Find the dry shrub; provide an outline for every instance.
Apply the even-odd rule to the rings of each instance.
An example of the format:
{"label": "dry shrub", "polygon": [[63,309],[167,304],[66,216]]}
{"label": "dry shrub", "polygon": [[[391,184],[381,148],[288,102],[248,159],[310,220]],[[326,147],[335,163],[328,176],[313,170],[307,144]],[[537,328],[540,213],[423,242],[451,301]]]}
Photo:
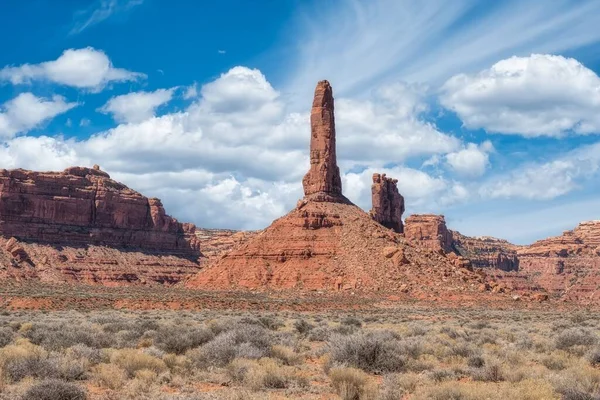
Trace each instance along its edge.
{"label": "dry shrub", "polygon": [[595,400],[600,398],[600,371],[588,365],[583,364],[559,372],[551,377],[552,384],[557,392],[561,394],[564,400]]}
{"label": "dry shrub", "polygon": [[445,382],[439,385],[422,387],[416,394],[414,400],[479,400],[483,399],[490,400],[542,400],[555,399],[558,397],[551,387],[547,382],[539,380],[528,380],[518,383],[508,383],[506,382],[493,385],[480,382]]}
{"label": "dry shrub", "polygon": [[420,381],[419,376],[415,374],[392,374],[384,376],[382,391],[381,390],[380,400],[395,400],[402,399],[407,394],[413,393],[417,388]]}
{"label": "dry shrub", "polygon": [[180,327],[173,325],[163,327],[157,331],[155,338],[155,346],[164,351],[169,353],[182,354],[191,349],[202,345],[213,339],[215,335],[212,330],[204,327],[196,327],[192,328],[186,327]]}
{"label": "dry shrub", "polygon": [[286,365],[296,365],[302,363],[303,359],[302,355],[298,354],[292,349],[286,346],[278,345],[273,345],[271,351],[271,356],[282,361]]}
{"label": "dry shrub", "polygon": [[308,385],[306,379],[294,373],[293,368],[280,365],[275,359],[268,358],[264,358],[259,360],[237,359],[233,360],[227,367],[227,372],[231,379],[236,382],[241,383],[256,391],[263,389],[283,389],[295,385],[304,387]]}
{"label": "dry shrub", "polygon": [[212,340],[204,345],[200,348],[188,351],[186,354],[195,366],[200,367],[216,366],[221,367],[226,365],[236,358],[258,359],[269,356],[274,338],[270,331],[267,330],[260,325],[238,324],[230,327],[226,330],[219,334]]}
{"label": "dry shrub", "polygon": [[569,361],[568,354],[563,351],[556,351],[551,354],[542,356],[540,359],[541,364],[550,370],[557,371],[563,370],[568,367]]}
{"label": "dry shrub", "polygon": [[556,338],[555,341],[555,345],[557,349],[561,349],[573,351],[573,347],[583,346],[581,347],[590,346],[596,344],[598,340],[598,338],[594,332],[588,329],[578,328],[571,328],[563,330]]}
{"label": "dry shrub", "polygon": [[174,354],[167,354],[162,358],[166,365],[169,370],[173,373],[177,373],[184,374],[191,369],[191,362],[184,356],[178,356]]}
{"label": "dry shrub", "polygon": [[123,349],[114,351],[110,358],[110,362],[125,370],[129,377],[133,377],[137,371],[145,369],[153,371],[157,373],[163,372],[167,369],[166,364],[162,360],[147,354],[145,354],[133,349]]}
{"label": "dry shrub", "polygon": [[421,352],[421,344],[419,340],[413,339],[400,339],[397,334],[387,331],[375,331],[366,333],[359,333],[347,336],[333,335],[328,342],[328,349],[331,355],[331,362],[356,368],[375,373],[399,372],[405,368],[410,358],[417,358]]}
{"label": "dry shrub", "polygon": [[377,398],[377,386],[369,380],[369,376],[361,370],[354,368],[343,368],[334,368],[330,369],[329,374],[333,387],[337,394],[344,400],[373,400]]}
{"label": "dry shrub", "polygon": [[58,380],[53,379],[51,380],[46,380],[39,383],[35,384],[26,392],[22,398],[22,400],[83,400],[87,399],[87,394],[84,388],[78,385]]}
{"label": "dry shrub", "polygon": [[111,364],[104,363],[98,365],[94,368],[93,375],[93,379],[98,386],[114,390],[120,389],[124,384],[127,378],[126,372],[121,368],[115,365]]}
{"label": "dry shrub", "polygon": [[157,378],[158,376],[156,372],[152,370],[147,369],[143,369],[135,372],[135,379],[136,379],[148,385],[153,383]]}

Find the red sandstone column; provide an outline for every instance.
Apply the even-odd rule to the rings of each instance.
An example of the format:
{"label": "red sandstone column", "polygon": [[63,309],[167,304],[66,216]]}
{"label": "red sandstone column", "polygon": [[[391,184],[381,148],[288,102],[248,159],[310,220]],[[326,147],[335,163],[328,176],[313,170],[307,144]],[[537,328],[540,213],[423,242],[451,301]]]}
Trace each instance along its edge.
{"label": "red sandstone column", "polygon": [[340,174],[336,159],[336,138],[334,114],[334,100],[331,86],[327,80],[318,82],[315,92],[311,115],[310,169],[303,179],[303,186],[305,195],[322,194],[334,197],[342,196],[342,188]]}

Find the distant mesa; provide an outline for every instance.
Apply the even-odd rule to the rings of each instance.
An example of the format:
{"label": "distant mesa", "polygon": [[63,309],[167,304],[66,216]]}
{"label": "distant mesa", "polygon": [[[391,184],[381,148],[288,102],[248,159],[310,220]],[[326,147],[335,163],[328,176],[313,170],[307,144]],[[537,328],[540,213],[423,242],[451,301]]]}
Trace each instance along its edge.
{"label": "distant mesa", "polygon": [[71,167],[61,172],[36,172],[19,169],[15,170],[0,170],[0,234],[21,239],[61,244],[94,244],[119,247],[136,247],[155,250],[176,251],[192,254],[199,253],[199,244],[194,234],[195,226],[180,223],[166,214],[161,201],[155,198],[148,198],[112,179],[96,165],[92,168]]}
{"label": "distant mesa", "polygon": [[113,179],[96,164],[93,168],[71,167],[61,172],[34,172],[21,169],[0,171],[0,277],[35,278],[50,282],[78,282],[108,285],[151,284],[177,283],[199,269],[200,246],[193,224],[181,223],[167,215],[160,200],[146,197]]}

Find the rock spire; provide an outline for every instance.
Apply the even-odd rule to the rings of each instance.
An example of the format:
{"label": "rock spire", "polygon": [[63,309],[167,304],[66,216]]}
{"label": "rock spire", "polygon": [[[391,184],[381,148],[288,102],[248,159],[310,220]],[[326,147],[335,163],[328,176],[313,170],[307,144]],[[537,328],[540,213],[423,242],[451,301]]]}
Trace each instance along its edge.
{"label": "rock spire", "polygon": [[308,200],[323,201],[335,201],[342,198],[342,187],[339,169],[336,158],[336,138],[334,114],[334,99],[331,85],[327,80],[319,81],[316,87],[311,113],[310,169],[303,179],[303,185],[305,196]]}
{"label": "rock spire", "polygon": [[404,200],[403,196],[398,191],[396,179],[389,178],[384,174],[374,173],[372,179],[373,179],[372,190],[372,207],[370,214],[373,219],[384,226],[393,230],[398,233],[403,233],[402,215],[405,211]]}

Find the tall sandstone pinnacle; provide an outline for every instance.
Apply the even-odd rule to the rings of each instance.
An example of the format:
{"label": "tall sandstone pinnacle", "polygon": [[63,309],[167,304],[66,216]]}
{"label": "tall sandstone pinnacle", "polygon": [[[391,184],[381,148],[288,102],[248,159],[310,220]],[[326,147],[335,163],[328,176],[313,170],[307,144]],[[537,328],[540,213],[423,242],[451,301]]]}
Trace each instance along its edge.
{"label": "tall sandstone pinnacle", "polygon": [[[275,290],[292,289],[300,291],[318,290],[380,292],[410,293],[421,298],[436,296],[439,291],[447,290],[464,293],[474,290],[482,278],[467,270],[459,270],[445,255],[407,245],[403,236],[387,228],[343,196],[339,169],[336,162],[334,111],[332,90],[328,81],[320,81],[316,88],[311,117],[310,168],[303,181],[305,196],[293,210],[276,220],[267,228],[215,260],[186,282],[186,287],[213,290],[249,289],[254,290]],[[388,209],[384,219],[399,224],[401,213]],[[394,191],[395,182],[390,179],[389,190]],[[402,204],[393,195],[394,204]],[[422,278],[426,269],[427,279]]]}
{"label": "tall sandstone pinnacle", "polygon": [[328,80],[319,81],[316,87],[311,113],[310,165],[310,169],[303,179],[303,186],[306,199],[318,201],[336,201],[343,198],[342,193],[342,187],[339,169],[336,158],[336,136],[334,114],[334,101],[332,88]]}
{"label": "tall sandstone pinnacle", "polygon": [[370,214],[373,219],[384,226],[393,230],[398,233],[403,233],[402,215],[405,211],[404,198],[398,191],[396,179],[389,178],[384,174],[375,173],[372,178],[373,182],[372,187],[372,207]]}

